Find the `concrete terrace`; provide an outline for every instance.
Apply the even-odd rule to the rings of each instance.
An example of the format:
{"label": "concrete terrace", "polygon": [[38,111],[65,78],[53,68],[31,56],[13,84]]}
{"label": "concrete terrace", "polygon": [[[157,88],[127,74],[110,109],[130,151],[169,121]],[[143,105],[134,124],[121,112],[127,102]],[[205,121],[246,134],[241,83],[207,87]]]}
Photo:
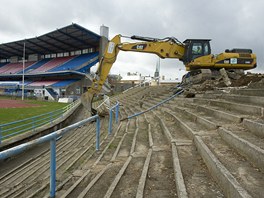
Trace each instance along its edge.
{"label": "concrete terrace", "polygon": [[[197,94],[195,98],[178,97],[152,111],[128,120],[124,118],[128,116],[147,109],[172,95],[175,88],[168,86],[136,88],[125,93],[111,98],[112,103],[118,100],[122,105],[120,111],[121,121],[114,125],[113,134],[108,136],[108,117],[101,119],[101,140],[100,151],[95,152],[95,123],[85,125],[57,141],[57,190],[56,197],[147,197],[262,197],[264,192],[264,117],[264,85],[256,88],[238,89],[227,91],[213,91]],[[49,197],[49,144],[45,144],[29,151],[19,156],[1,163],[0,180],[0,197]],[[82,119],[85,113],[82,108],[76,120]]]}

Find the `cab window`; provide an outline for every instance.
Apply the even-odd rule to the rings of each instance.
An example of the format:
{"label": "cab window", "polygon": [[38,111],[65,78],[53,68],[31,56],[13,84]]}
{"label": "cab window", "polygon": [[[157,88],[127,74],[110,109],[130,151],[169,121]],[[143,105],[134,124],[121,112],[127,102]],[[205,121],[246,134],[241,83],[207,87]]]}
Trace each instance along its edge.
{"label": "cab window", "polygon": [[193,43],[192,50],[192,54],[197,55],[203,54],[202,53],[202,44],[200,43]]}
{"label": "cab window", "polygon": [[209,53],[209,48],[208,43],[204,43],[204,55],[208,55]]}

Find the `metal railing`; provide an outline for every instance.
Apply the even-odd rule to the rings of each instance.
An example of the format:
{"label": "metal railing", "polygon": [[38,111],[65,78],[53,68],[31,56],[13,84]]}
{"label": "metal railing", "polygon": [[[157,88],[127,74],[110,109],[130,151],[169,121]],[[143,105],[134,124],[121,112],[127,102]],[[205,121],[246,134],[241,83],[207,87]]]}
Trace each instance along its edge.
{"label": "metal railing", "polygon": [[106,95],[104,95],[104,101],[95,108],[98,109],[104,105],[105,107],[109,109],[110,107],[110,98]]}
{"label": "metal railing", "polygon": [[[92,121],[96,121],[96,142],[95,144],[97,152],[100,148],[100,117],[97,115],[95,115],[64,128],[56,131],[50,134],[44,136],[32,141],[25,143],[21,144],[17,146],[4,151],[0,152],[0,161],[21,153],[26,150],[33,147],[48,141],[50,141],[50,198],[54,198],[56,193],[56,140],[72,130]],[[115,108],[116,114],[116,123],[118,123],[118,119],[119,103],[117,103],[117,104],[110,108],[112,112]]]}
{"label": "metal railing", "polygon": [[109,111],[109,121],[108,134],[111,135],[112,131],[112,125],[113,121],[112,123],[113,118],[112,118],[113,116],[112,114],[114,110],[115,112],[115,121],[117,125],[119,118],[118,119],[119,110],[119,102],[117,102],[117,104],[110,108]]}
{"label": "metal railing", "polygon": [[166,102],[170,101],[171,100],[177,96],[184,92],[183,88],[182,90],[180,90],[175,94],[168,98],[153,106],[144,111],[136,113],[132,115],[127,117],[127,119],[130,119],[134,117],[138,116],[147,112],[153,110],[153,109],[158,107]]}
{"label": "metal railing", "polygon": [[17,146],[7,150],[0,152],[0,160],[3,160],[15,155],[16,155],[28,149],[45,142],[50,141],[50,193],[50,197],[55,197],[56,183],[56,139],[64,135],[73,129],[74,129],[87,123],[96,120],[96,150],[99,150],[99,145],[100,145],[99,141],[100,131],[100,120],[98,115],[94,115],[96,116],[90,117],[88,118],[69,126],[62,129],[56,131],[52,133],[39,138],[33,141],[28,142]]}
{"label": "metal railing", "polygon": [[49,123],[52,125],[54,121],[55,120],[59,118],[63,118],[64,114],[80,103],[80,101],[78,100],[60,109],[50,112],[24,119],[0,125],[0,145],[3,139],[4,140],[22,133],[30,131],[34,131],[39,127]]}
{"label": "metal railing", "polygon": [[145,80],[141,82],[135,86],[129,88],[123,91],[122,93],[125,93],[135,88],[140,87],[144,84],[144,88],[146,83],[150,83],[152,81],[150,80]]}

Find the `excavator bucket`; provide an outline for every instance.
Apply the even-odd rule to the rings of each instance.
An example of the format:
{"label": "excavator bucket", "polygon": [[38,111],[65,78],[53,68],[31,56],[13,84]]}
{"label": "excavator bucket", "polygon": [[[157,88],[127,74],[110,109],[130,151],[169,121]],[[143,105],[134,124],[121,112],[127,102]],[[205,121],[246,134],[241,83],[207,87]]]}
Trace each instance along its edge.
{"label": "excavator bucket", "polygon": [[97,111],[96,110],[92,108],[92,104],[94,96],[94,94],[89,92],[84,92],[86,93],[83,93],[81,97],[81,101],[83,105],[90,115],[88,116],[92,116],[97,114]]}

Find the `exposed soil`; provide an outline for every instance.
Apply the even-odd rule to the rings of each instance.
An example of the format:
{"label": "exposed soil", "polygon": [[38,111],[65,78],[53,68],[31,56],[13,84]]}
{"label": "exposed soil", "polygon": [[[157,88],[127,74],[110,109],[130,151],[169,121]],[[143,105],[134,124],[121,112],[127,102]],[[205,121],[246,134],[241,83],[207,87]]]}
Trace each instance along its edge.
{"label": "exposed soil", "polygon": [[264,80],[264,75],[254,74],[250,74],[252,75],[245,75],[240,78],[236,80],[232,80],[232,82],[231,86],[236,87],[243,86],[247,86],[251,84],[252,83],[258,82],[262,80],[263,78]]}

